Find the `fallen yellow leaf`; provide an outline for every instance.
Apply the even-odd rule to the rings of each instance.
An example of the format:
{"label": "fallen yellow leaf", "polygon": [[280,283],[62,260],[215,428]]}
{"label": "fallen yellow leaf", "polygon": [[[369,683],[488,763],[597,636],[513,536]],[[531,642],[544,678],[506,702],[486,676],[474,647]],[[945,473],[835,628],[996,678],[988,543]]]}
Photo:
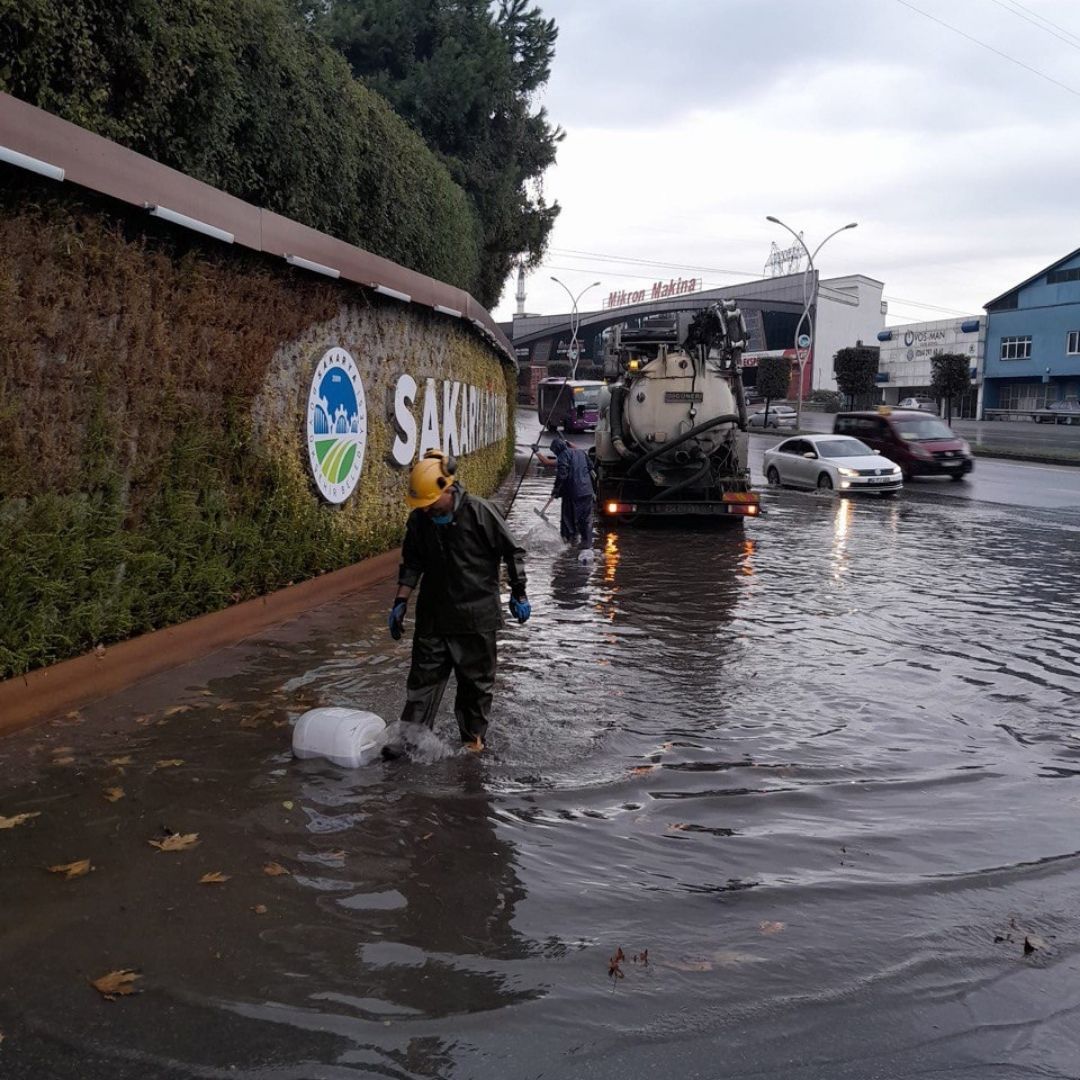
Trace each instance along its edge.
{"label": "fallen yellow leaf", "polygon": [[291,873],[284,867],[276,862],[270,862],[264,865],[263,870],[264,874],[271,877],[285,875]]}
{"label": "fallen yellow leaf", "polygon": [[770,921],[766,920],[759,923],[759,929],[762,934],[771,935],[782,932],[785,928],[785,923],[780,921]]}
{"label": "fallen yellow leaf", "polygon": [[150,720],[149,716],[144,714],[139,716],[134,719],[137,724],[144,725]]}
{"label": "fallen yellow leaf", "polygon": [[66,755],[74,753],[74,747],[69,746],[54,747],[50,752],[54,755]]}
{"label": "fallen yellow leaf", "polygon": [[222,884],[226,882],[230,879],[230,875],[224,875],[221,871],[205,873],[199,880],[200,884],[208,885],[211,884]]}
{"label": "fallen yellow leaf", "polygon": [[257,728],[261,722],[261,717],[245,717],[241,719],[240,724],[241,728],[248,729]]}
{"label": "fallen yellow leaf", "polygon": [[150,840],[149,844],[157,848],[161,851],[174,851],[185,850],[196,845],[198,841],[198,833],[189,834],[172,834],[161,840]]}
{"label": "fallen yellow leaf", "polygon": [[108,764],[115,766],[127,766],[133,764],[133,759],[131,755],[124,755],[122,756],[108,759]]}
{"label": "fallen yellow leaf", "polygon": [[164,716],[168,717],[190,711],[193,707],[189,705],[176,705],[165,710]]}
{"label": "fallen yellow leaf", "polygon": [[632,775],[643,775],[651,772],[657,767],[654,765],[646,765],[632,768],[630,771]]}
{"label": "fallen yellow leaf", "polygon": [[106,799],[111,802],[115,802],[125,797],[124,789],[119,787],[106,788],[103,794]]}
{"label": "fallen yellow leaf", "polygon": [[53,765],[64,766],[73,764],[75,758],[72,756],[53,757]]}
{"label": "fallen yellow leaf", "polygon": [[286,800],[282,802],[282,807],[288,811],[294,810],[294,802],[290,800]]}
{"label": "fallen yellow leaf", "polygon": [[16,827],[33,818],[40,816],[41,812],[29,812],[7,817],[0,816],[0,829],[8,829]]}
{"label": "fallen yellow leaf", "polygon": [[268,910],[267,906],[263,904],[256,904],[251,910],[256,914],[266,914]]}
{"label": "fallen yellow leaf", "polygon": [[668,831],[683,831],[687,830],[688,826],[686,823],[681,822],[677,822],[668,825]]}
{"label": "fallen yellow leaf", "polygon": [[137,992],[132,984],[141,977],[130,968],[111,972],[95,980],[91,980],[91,985],[101,993],[106,1000],[113,1001],[119,996],[128,996]]}
{"label": "fallen yellow leaf", "polygon": [[185,763],[183,759],[159,759],[155,764],[154,769],[161,769],[173,767],[180,767]]}
{"label": "fallen yellow leaf", "polygon": [[53,873],[61,873],[65,874],[67,880],[83,876],[93,869],[90,859],[83,859],[66,864],[56,865],[48,867],[48,870]]}

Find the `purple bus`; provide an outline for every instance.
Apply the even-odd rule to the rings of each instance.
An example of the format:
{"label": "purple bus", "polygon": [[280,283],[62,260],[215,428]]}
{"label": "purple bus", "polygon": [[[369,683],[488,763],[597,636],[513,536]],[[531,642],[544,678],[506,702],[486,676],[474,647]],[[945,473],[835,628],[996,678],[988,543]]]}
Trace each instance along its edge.
{"label": "purple bus", "polygon": [[554,432],[560,425],[565,432],[581,432],[595,430],[599,417],[599,395],[604,383],[600,381],[572,380],[559,377],[542,379],[537,385],[537,402],[538,416],[542,425]]}

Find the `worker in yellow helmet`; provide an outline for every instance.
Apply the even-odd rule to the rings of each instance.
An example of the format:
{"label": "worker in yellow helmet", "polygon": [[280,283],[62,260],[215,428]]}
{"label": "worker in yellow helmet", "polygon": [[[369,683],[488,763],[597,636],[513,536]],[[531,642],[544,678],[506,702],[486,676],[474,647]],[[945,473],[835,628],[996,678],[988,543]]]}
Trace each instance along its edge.
{"label": "worker in yellow helmet", "polygon": [[394,641],[402,637],[409,599],[414,589],[420,586],[406,699],[401,718],[404,743],[410,743],[409,724],[432,726],[452,671],[457,681],[455,712],[463,745],[476,753],[484,749],[497,662],[495,633],[501,626],[500,562],[507,566],[511,595],[508,609],[521,624],[527,621],[532,611],[526,593],[525,552],[510,533],[501,514],[490,502],[466,492],[457,480],[455,460],[438,451],[429,451],[411,470],[405,502],[413,509],[407,521],[396,596],[387,620]]}

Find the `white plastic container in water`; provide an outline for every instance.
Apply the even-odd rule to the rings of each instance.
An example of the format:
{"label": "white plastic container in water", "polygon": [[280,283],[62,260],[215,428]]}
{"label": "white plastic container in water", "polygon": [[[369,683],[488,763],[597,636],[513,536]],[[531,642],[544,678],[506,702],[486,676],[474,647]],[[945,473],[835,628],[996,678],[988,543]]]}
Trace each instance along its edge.
{"label": "white plastic container in water", "polygon": [[337,765],[347,768],[356,768],[367,764],[379,755],[382,747],[386,725],[382,719],[373,713],[357,709],[329,707],[309,710],[298,719],[293,731],[293,753],[298,759],[324,758]]}

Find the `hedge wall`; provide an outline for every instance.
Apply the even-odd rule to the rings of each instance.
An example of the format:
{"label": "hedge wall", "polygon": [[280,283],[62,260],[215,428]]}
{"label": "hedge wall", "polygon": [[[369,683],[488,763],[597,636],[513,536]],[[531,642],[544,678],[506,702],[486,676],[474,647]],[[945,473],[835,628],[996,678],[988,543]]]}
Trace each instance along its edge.
{"label": "hedge wall", "polygon": [[379,96],[355,81],[342,57],[306,30],[280,0],[0,0],[0,89],[241,198],[475,293],[480,262],[480,227],[468,199],[433,152]]}
{"label": "hedge wall", "polygon": [[[141,217],[117,217],[92,198],[63,201],[28,181],[29,187],[0,186],[0,443],[0,677],[6,677],[146,630],[158,628],[344,565],[395,545],[403,529],[405,477],[386,460],[392,436],[386,410],[398,374],[452,378],[509,391],[511,384],[495,354],[452,321],[291,270],[259,257],[178,235]],[[317,497],[309,475],[302,431],[313,364],[331,345],[349,349],[360,367],[368,402],[368,445],[359,489],[342,507],[332,507]],[[513,459],[513,437],[464,458],[461,477],[471,490],[490,494]]]}

